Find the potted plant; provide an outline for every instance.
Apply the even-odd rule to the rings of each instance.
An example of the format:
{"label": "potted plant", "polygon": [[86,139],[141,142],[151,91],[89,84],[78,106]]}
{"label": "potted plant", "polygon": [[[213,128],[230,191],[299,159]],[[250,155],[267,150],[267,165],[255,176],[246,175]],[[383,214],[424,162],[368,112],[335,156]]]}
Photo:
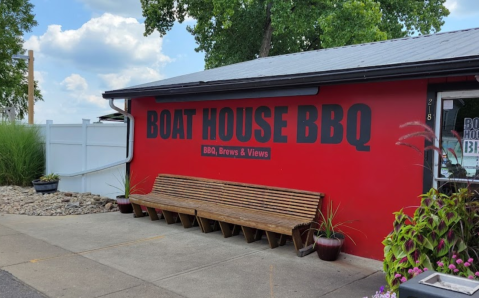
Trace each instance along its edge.
{"label": "potted plant", "polygon": [[130,194],[134,193],[139,191],[141,189],[137,186],[144,181],[144,179],[137,183],[133,185],[131,183],[132,173],[128,174],[125,174],[125,176],[121,176],[118,179],[121,185],[120,187],[108,184],[111,186],[119,190],[123,194],[116,196],[117,202],[118,207],[121,213],[133,213],[133,208],[129,200]]}
{"label": "potted plant", "polygon": [[33,180],[32,183],[37,193],[52,193],[57,191],[58,185],[59,179],[60,181],[59,175],[53,173],[46,175],[42,176],[38,179]]}
{"label": "potted plant", "polygon": [[315,243],[314,246],[320,259],[327,261],[333,261],[337,259],[339,255],[346,235],[355,245],[354,240],[350,236],[345,234],[341,229],[341,227],[345,227],[356,230],[358,230],[347,225],[355,220],[351,220],[338,223],[333,222],[339,210],[340,204],[334,210],[332,201],[330,200],[326,209],[326,215],[319,210],[318,211],[320,222],[314,236]]}

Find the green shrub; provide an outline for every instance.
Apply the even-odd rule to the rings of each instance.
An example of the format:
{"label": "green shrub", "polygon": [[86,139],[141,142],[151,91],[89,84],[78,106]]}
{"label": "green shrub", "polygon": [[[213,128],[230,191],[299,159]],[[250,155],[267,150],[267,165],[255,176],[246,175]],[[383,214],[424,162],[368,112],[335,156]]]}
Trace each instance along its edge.
{"label": "green shrub", "polygon": [[421,196],[421,204],[415,211],[412,218],[402,211],[396,212],[392,231],[383,242],[384,246],[384,269],[389,288],[395,292],[401,283],[423,271],[432,270],[473,279],[478,278],[479,237],[477,237],[479,230],[479,202],[471,200],[472,195],[466,187],[450,195],[443,194],[432,188],[428,193]]}
{"label": "green shrub", "polygon": [[28,126],[14,123],[0,122],[0,185],[7,185],[30,186],[32,180],[37,179],[44,173],[45,165],[45,157],[44,146],[38,128],[34,126]]}

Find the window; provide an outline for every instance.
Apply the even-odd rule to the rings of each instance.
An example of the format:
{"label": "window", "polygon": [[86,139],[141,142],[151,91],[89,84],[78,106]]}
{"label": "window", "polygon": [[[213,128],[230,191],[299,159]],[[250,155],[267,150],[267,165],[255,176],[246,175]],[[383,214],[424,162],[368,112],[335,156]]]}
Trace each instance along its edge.
{"label": "window", "polygon": [[[435,152],[434,163],[434,187],[442,188],[451,190],[455,187],[463,187],[466,183],[479,184],[479,90],[474,90],[470,91],[444,92],[438,94],[436,116],[436,134],[439,138],[435,145],[443,148],[442,156],[437,152]],[[451,182],[455,182],[453,186]]]}

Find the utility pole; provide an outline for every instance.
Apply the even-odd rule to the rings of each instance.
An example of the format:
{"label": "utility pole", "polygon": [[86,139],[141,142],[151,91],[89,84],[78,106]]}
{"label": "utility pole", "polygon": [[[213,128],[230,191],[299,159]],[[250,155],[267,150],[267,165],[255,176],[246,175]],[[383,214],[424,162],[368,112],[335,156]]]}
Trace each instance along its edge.
{"label": "utility pole", "polygon": [[29,50],[28,52],[28,56],[26,55],[13,55],[12,59],[17,60],[28,60],[28,124],[34,124],[34,59],[33,50]]}
{"label": "utility pole", "polygon": [[28,123],[30,124],[34,124],[34,63],[33,50],[29,50],[28,53]]}

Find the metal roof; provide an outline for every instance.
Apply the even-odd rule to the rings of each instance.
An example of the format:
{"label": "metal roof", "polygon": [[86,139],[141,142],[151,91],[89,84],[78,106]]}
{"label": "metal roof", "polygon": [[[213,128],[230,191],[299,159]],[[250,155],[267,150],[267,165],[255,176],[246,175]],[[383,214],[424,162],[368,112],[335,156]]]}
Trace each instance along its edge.
{"label": "metal roof", "polygon": [[302,84],[326,84],[356,81],[369,81],[373,80],[475,74],[479,74],[479,28],[412,37],[348,46],[296,53],[262,58],[149,83],[118,90],[107,91],[103,94],[103,98],[111,98],[181,94],[241,89],[241,85],[249,89]]}

